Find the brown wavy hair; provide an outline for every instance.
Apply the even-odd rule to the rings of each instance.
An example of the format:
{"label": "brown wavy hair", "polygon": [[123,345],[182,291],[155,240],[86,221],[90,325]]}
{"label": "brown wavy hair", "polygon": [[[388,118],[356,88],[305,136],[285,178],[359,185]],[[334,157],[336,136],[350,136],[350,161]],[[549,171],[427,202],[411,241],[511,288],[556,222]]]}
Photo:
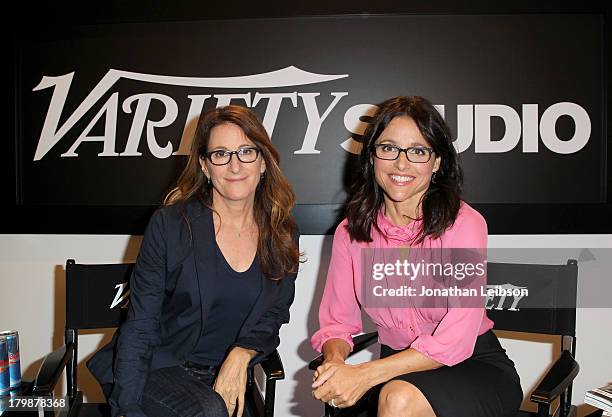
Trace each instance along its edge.
{"label": "brown wavy hair", "polygon": [[389,99],[378,105],[378,110],[372,117],[369,125],[364,133],[363,146],[359,159],[359,177],[354,181],[346,207],[346,215],[348,219],[347,229],[352,240],[367,242],[371,242],[371,227],[377,227],[376,217],[384,201],[384,191],[376,182],[373,164],[374,152],[374,144],[384,130],[395,117],[407,116],[415,122],[420,132],[434,150],[435,156],[441,158],[440,167],[421,200],[423,227],[411,243],[416,244],[422,243],[426,237],[439,238],[445,230],[452,226],[457,216],[461,202],[463,174],[451,137],[450,130],[438,111],[427,99],[419,96],[402,96]]}
{"label": "brown wavy hair", "polygon": [[187,164],[180,176],[176,186],[167,195],[163,201],[166,206],[183,202],[191,198],[196,198],[205,206],[212,210],[212,188],[202,170],[199,161],[200,157],[206,154],[211,132],[215,126],[230,123],[240,127],[246,135],[260,150],[266,166],[265,174],[258,184],[255,194],[254,209],[254,217],[259,230],[258,245],[258,255],[262,271],[268,279],[278,280],[289,274],[293,274],[297,272],[300,255],[296,240],[297,226],[290,210],[295,206],[295,195],[288,181],[279,166],[279,153],[273,145],[264,127],[252,111],[242,106],[229,105],[224,107],[208,110],[201,115],[192,144]]}

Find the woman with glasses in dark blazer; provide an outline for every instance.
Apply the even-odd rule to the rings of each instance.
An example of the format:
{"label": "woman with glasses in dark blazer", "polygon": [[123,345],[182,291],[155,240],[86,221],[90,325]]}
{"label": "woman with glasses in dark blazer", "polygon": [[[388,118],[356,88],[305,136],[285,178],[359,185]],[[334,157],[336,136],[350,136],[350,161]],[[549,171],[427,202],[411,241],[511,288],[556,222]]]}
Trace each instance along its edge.
{"label": "woman with glasses in dark blazer", "polygon": [[[462,171],[446,124],[432,104],[422,97],[395,97],[380,104],[365,133],[358,174],[347,207],[346,218],[336,229],[326,284],[319,311],[320,329],[311,338],[312,346],[324,355],[324,362],[314,373],[313,396],[334,407],[347,408],[366,395],[378,417],[514,417],[523,398],[515,367],[492,331],[493,323],[487,318],[483,298],[465,299],[466,304],[456,303],[457,299],[441,297],[434,302],[427,297],[410,299],[400,308],[389,298],[374,305],[366,294],[368,275],[363,262],[371,254],[414,253],[435,258],[449,249],[466,249],[486,254],[476,261],[486,260],[487,228],[485,220],[477,211],[461,200]],[[353,345],[352,336],[361,332],[361,312],[362,308],[376,325],[381,345],[380,359],[357,365],[344,364]],[[458,274],[448,280],[462,279]]]}
{"label": "woman with glasses in dark blazer", "polygon": [[248,367],[260,361],[279,345],[279,326],[289,321],[289,309],[294,297],[294,283],[299,262],[297,226],[290,212],[295,202],[294,193],[279,167],[279,156],[262,125],[251,111],[243,107],[231,105],[208,111],[201,116],[188,160],[175,188],[165,198],[164,206],[154,213],[147,228],[130,283],[130,301],[127,319],[119,329],[116,344],[101,350],[88,365],[98,380],[110,390],[109,402],[114,415],[158,417],[177,416],[246,416],[245,395]]}

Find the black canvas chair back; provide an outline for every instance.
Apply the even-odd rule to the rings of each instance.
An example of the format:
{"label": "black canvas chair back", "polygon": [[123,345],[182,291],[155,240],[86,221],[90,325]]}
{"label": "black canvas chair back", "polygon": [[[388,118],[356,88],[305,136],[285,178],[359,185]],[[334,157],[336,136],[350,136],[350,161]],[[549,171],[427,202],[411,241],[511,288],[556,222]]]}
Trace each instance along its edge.
{"label": "black canvas chair back", "polygon": [[564,265],[518,264],[489,262],[487,269],[488,273],[487,280],[488,287],[499,286],[505,289],[514,289],[517,294],[523,289],[528,290],[528,296],[498,296],[487,299],[487,314],[495,322],[495,329],[512,331],[538,333],[575,337],[576,313],[577,279],[578,266],[576,260],[570,260]]}
{"label": "black canvas chair back", "polygon": [[129,280],[134,267],[133,263],[117,264],[98,264],[92,265],[76,264],[74,260],[68,260],[66,266],[66,329],[74,330],[118,327],[125,316],[126,308],[129,295]]}

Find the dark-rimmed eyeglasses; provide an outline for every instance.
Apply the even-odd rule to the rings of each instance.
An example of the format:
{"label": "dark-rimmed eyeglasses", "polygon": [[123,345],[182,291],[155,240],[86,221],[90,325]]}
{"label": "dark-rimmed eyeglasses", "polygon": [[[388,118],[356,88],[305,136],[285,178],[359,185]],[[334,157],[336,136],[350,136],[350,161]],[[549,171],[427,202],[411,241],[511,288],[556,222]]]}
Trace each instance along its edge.
{"label": "dark-rimmed eyeglasses", "polygon": [[402,152],[406,154],[407,159],[411,162],[416,163],[427,163],[431,158],[431,156],[434,152],[433,148],[418,146],[414,146],[406,148],[402,148],[389,144],[377,144],[373,146],[374,150],[374,154],[378,159],[387,160],[396,160]]}
{"label": "dark-rimmed eyeglasses", "polygon": [[244,147],[246,148],[241,148],[235,151],[221,150],[217,150],[208,152],[202,156],[206,157],[214,165],[224,165],[228,164],[231,160],[232,156],[235,154],[240,162],[247,163],[251,163],[255,161],[261,151],[260,149],[253,147]]}

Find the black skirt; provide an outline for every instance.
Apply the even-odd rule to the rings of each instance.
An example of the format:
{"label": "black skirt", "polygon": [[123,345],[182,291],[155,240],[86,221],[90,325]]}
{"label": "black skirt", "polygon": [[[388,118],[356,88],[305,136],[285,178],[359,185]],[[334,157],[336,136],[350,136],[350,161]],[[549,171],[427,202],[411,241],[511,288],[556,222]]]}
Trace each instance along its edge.
{"label": "black skirt", "polygon": [[[518,375],[513,362],[509,359],[496,336],[491,330],[477,338],[473,354],[470,358],[454,366],[444,366],[437,369],[401,375],[393,379],[406,381],[417,387],[428,400],[437,417],[515,417],[519,409],[523,396]],[[377,390],[370,392],[370,410],[376,410],[380,385]],[[399,352],[382,344],[380,357],[383,358]]]}

